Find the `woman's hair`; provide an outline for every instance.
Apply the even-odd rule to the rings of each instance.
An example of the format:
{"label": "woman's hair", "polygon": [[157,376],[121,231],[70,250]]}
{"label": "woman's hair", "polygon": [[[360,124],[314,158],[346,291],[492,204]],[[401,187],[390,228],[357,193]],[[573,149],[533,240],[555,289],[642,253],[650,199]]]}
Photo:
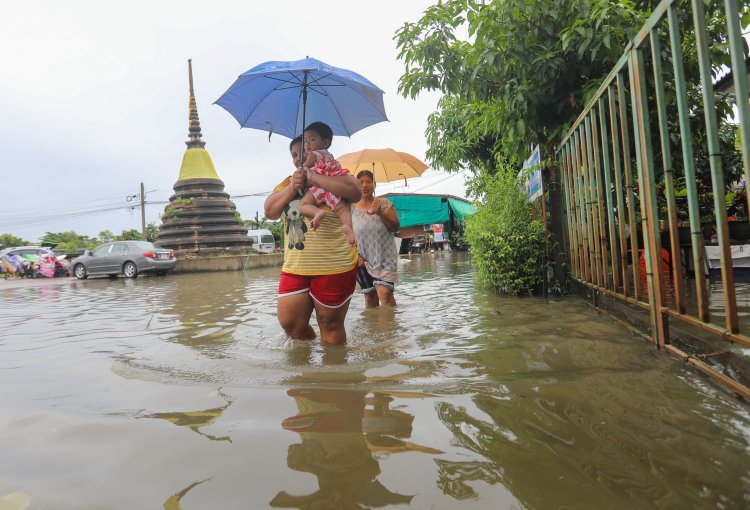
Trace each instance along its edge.
{"label": "woman's hair", "polygon": [[326,124],[322,122],[317,121],[308,125],[305,129],[305,131],[313,131],[320,135],[322,139],[327,140],[332,140],[333,134],[332,129]]}
{"label": "woman's hair", "polygon": [[303,136],[301,134],[293,139],[292,140],[289,145],[289,147],[290,153],[295,145],[298,144],[302,144],[303,140]]}
{"label": "woman's hair", "polygon": [[374,176],[372,172],[369,170],[361,170],[361,171],[357,173],[356,178],[359,179],[363,176],[367,176],[368,177],[374,182],[375,182]]}

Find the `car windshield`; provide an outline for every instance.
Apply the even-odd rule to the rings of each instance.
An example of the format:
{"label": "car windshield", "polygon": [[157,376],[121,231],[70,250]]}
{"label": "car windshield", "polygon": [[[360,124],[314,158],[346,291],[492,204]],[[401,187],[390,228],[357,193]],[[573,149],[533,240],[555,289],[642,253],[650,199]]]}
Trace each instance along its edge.
{"label": "car windshield", "polygon": [[261,239],[261,243],[268,244],[274,243],[275,241],[273,235],[262,235]]}

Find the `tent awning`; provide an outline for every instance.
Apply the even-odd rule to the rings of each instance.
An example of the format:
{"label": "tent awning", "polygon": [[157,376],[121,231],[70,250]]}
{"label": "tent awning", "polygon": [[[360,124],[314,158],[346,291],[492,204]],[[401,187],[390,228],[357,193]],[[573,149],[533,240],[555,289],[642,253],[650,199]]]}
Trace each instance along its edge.
{"label": "tent awning", "polygon": [[439,195],[387,194],[383,196],[393,203],[402,228],[414,226],[441,223],[447,223],[450,219],[450,210],[459,221],[463,221],[477,210],[467,201],[457,198]]}

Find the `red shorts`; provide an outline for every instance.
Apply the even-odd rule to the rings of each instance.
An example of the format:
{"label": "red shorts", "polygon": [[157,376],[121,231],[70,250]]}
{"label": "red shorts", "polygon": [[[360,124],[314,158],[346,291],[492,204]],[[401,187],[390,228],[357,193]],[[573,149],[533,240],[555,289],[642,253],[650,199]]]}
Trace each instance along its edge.
{"label": "red shorts", "polygon": [[282,271],[280,275],[278,297],[281,298],[286,296],[308,292],[314,300],[329,308],[339,308],[350,300],[354,293],[356,278],[356,266],[350,270],[342,273],[327,275],[318,275],[312,276],[291,274]]}

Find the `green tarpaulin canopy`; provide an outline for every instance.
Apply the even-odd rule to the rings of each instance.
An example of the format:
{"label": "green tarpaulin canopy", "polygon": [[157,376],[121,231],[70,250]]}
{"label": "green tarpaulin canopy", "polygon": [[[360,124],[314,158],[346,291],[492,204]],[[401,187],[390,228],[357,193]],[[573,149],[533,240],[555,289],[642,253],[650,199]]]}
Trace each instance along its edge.
{"label": "green tarpaulin canopy", "polygon": [[476,209],[472,204],[467,201],[462,200],[450,197],[448,197],[449,206],[458,220],[463,222],[468,217],[475,213],[476,213]]}
{"label": "green tarpaulin canopy", "polygon": [[393,203],[402,228],[414,226],[449,222],[451,210],[459,221],[463,221],[477,210],[468,200],[442,195],[387,194],[383,196]]}

